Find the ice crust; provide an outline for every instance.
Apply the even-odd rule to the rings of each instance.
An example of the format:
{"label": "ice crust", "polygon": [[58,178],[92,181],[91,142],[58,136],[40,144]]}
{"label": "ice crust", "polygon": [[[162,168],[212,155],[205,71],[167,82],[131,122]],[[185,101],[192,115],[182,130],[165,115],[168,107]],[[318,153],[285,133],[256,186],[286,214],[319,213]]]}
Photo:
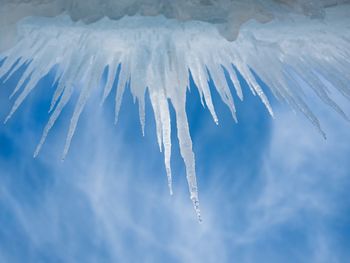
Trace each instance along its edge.
{"label": "ice crust", "polygon": [[[94,89],[98,88],[104,71],[109,71],[101,100],[103,102],[111,93],[117,73],[119,80],[116,87],[115,106],[115,118],[117,122],[125,88],[129,88],[138,104],[142,131],[145,125],[145,96],[149,94],[156,122],[157,138],[160,149],[164,154],[164,159],[170,192],[172,192],[171,165],[171,122],[169,109],[170,103],[175,110],[177,131],[181,155],[185,164],[190,196],[199,219],[201,221],[196,176],[195,161],[186,112],[186,93],[189,86],[190,73],[199,92],[203,106],[208,108],[216,124],[219,122],[213,103],[208,81],[212,80],[218,93],[231,112],[233,119],[237,120],[234,99],[227,82],[233,82],[237,98],[244,100],[238,73],[244,78],[253,94],[259,97],[272,117],[273,112],[268,99],[258,81],[257,76],[265,82],[277,99],[288,104],[294,109],[302,112],[325,137],[317,118],[305,102],[303,91],[306,87],[312,89],[319,98],[347,119],[346,115],[330,96],[329,88],[336,89],[350,99],[349,81],[350,77],[350,8],[347,4],[326,9],[324,19],[311,19],[307,16],[295,13],[273,19],[267,23],[260,23],[252,20],[242,26],[236,41],[229,41],[223,37],[215,24],[198,20],[183,20],[168,18],[163,15],[152,16],[134,15],[115,20],[106,17],[90,24],[80,21],[76,22],[67,14],[51,17],[32,17],[26,18],[17,23],[17,41],[15,45],[1,54],[0,60],[5,59],[0,69],[0,76],[5,81],[24,64],[28,65],[12,94],[16,99],[6,121],[10,119],[29,94],[34,90],[38,82],[55,67],[57,87],[53,96],[50,111],[50,116],[34,155],[38,155],[51,129],[74,93],[78,91],[79,95],[71,120],[63,153],[63,159],[68,152],[80,116]],[[75,89],[78,82],[85,83],[80,90]]]}
{"label": "ice crust", "polygon": [[183,21],[197,20],[214,24],[225,38],[232,41],[238,36],[239,29],[242,24],[251,19],[254,19],[262,23],[270,21],[277,17],[286,16],[291,13],[303,14],[310,17],[322,19],[325,14],[324,8],[350,2],[350,0],[0,0],[0,34],[3,36],[0,39],[0,48],[5,45],[9,46],[12,44],[14,33],[13,25],[19,20],[24,17],[31,16],[43,16],[50,17],[65,13],[71,17],[73,21],[82,21],[88,24],[96,21],[104,17],[107,17],[113,20],[118,20],[125,16],[132,16],[136,15],[147,16],[163,16]]}

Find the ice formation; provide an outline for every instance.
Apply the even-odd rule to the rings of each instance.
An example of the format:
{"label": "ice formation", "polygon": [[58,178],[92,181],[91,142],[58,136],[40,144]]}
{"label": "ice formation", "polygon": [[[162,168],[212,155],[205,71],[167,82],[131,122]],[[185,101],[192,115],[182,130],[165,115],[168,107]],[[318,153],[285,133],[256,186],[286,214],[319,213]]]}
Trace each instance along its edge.
{"label": "ice formation", "polygon": [[[169,110],[170,103],[175,110],[177,131],[181,154],[185,164],[190,195],[199,219],[200,215],[194,156],[186,112],[186,95],[191,75],[197,87],[203,106],[207,107],[217,124],[218,120],[213,103],[208,81],[213,80],[216,90],[236,121],[236,110],[228,82],[233,82],[237,98],[244,100],[239,75],[247,82],[252,93],[260,97],[269,113],[274,115],[269,101],[258,81],[258,77],[266,83],[276,98],[288,104],[294,109],[301,111],[325,137],[318,120],[304,100],[303,88],[311,88],[319,98],[347,119],[346,115],[330,96],[330,88],[336,89],[350,99],[350,5],[342,1],[331,0],[313,1],[291,0],[267,1],[217,0],[139,1],[66,1],[52,0],[16,1],[0,0],[0,31],[2,38],[0,42],[0,62],[0,76],[4,82],[25,63],[26,68],[11,96],[17,98],[5,121],[8,121],[41,79],[56,67],[56,80],[57,86],[52,99],[49,119],[34,155],[38,155],[50,130],[75,92],[80,92],[71,121],[62,157],[67,154],[80,116],[94,89],[98,87],[103,74],[108,71],[102,102],[110,95],[117,77],[115,104],[115,120],[117,120],[125,89],[129,88],[138,104],[140,120],[143,131],[145,123],[145,95],[149,94],[156,122],[157,138],[160,149],[163,153],[170,192],[172,193],[172,185],[170,161],[171,155],[171,122]],[[82,81],[86,84],[78,90],[75,84]]]}

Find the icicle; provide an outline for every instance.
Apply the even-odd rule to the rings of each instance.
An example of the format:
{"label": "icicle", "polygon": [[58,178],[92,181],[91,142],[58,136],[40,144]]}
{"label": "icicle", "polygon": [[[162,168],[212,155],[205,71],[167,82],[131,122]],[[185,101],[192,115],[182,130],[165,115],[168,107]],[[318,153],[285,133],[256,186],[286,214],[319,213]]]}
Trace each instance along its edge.
{"label": "icicle", "polygon": [[235,70],[233,65],[231,64],[227,65],[224,65],[224,67],[227,71],[229,74],[231,80],[233,84],[236,91],[236,93],[240,100],[243,101],[243,94],[240,82],[239,83],[237,72]]}
{"label": "icicle", "polygon": [[190,70],[194,81],[201,96],[202,97],[203,95],[206,104],[210,112],[215,123],[218,124],[218,119],[212,100],[212,98],[207,79],[206,79],[204,71],[197,65],[191,64],[190,66]]}
{"label": "icicle", "polygon": [[231,92],[230,91],[227,83],[225,79],[224,72],[220,65],[216,65],[216,67],[211,67],[208,71],[208,75],[213,79],[216,89],[220,96],[223,102],[227,105],[230,110],[232,116],[235,121],[236,122],[237,122],[236,111]]}
{"label": "icicle", "polygon": [[186,171],[186,175],[190,193],[190,197],[191,199],[199,221],[202,221],[199,205],[198,191],[196,177],[195,164],[195,160],[194,155],[192,149],[192,141],[190,135],[187,118],[185,110],[185,105],[174,105],[176,114],[176,119],[177,131],[179,142],[181,155],[185,163]]}
{"label": "icicle", "polygon": [[[81,114],[94,88],[99,85],[101,77],[108,67],[107,80],[103,88],[102,103],[109,97],[116,81],[115,112],[115,121],[117,122],[125,90],[128,86],[134,99],[138,104],[140,122],[143,136],[145,128],[145,95],[149,94],[156,125],[157,141],[163,155],[170,193],[172,193],[171,154],[171,123],[169,103],[174,106],[181,155],[185,163],[190,195],[199,220],[201,220],[197,188],[195,162],[186,110],[186,93],[189,88],[189,79],[191,75],[199,94],[202,105],[207,107],[215,123],[219,123],[208,81],[210,76],[221,99],[230,109],[232,115],[236,120],[236,110],[233,97],[229,87],[232,81],[238,99],[243,100],[243,86],[240,82],[241,78],[246,81],[251,92],[258,96],[269,112],[273,116],[272,108],[259,80],[265,83],[276,98],[288,104],[292,109],[301,111],[325,138],[324,133],[317,118],[304,99],[305,89],[311,87],[317,96],[346,119],[346,114],[332,98],[330,93],[333,87],[350,99],[350,89],[348,85],[350,78],[350,31],[348,27],[350,18],[341,8],[350,9],[350,5],[345,5],[338,9],[331,9],[322,22],[295,15],[290,17],[282,22],[277,19],[265,24],[261,24],[251,21],[243,25],[236,40],[231,43],[223,38],[213,24],[197,21],[181,21],[160,16],[148,17],[126,17],[114,21],[106,18],[90,24],[76,23],[66,16],[51,18],[27,18],[18,24],[18,42],[14,47],[0,55],[0,76],[5,82],[16,72],[23,67],[23,73],[13,91],[13,96],[19,93],[9,114],[7,120],[11,117],[34,89],[39,81],[53,68],[58,66],[54,82],[57,86],[51,99],[50,116],[34,155],[38,155],[50,131],[75,91],[80,92],[73,112],[63,153],[63,158],[67,154]],[[295,32],[292,37],[284,33],[292,30]],[[344,22],[338,23],[338,12]]]}
{"label": "icicle", "polygon": [[69,65],[65,65],[59,66],[63,69],[60,78],[60,74],[57,74],[54,83],[56,82],[56,78],[57,78],[58,84],[51,101],[49,112],[51,112],[54,108],[58,101],[60,97],[63,93],[66,85],[73,85],[74,81],[74,77],[75,78],[82,75],[81,71],[84,67],[85,61],[84,63],[83,59],[78,57],[78,55],[73,55],[72,58],[72,63],[67,64]]}
{"label": "icicle", "polygon": [[171,195],[173,194],[172,183],[172,176],[170,163],[171,153],[171,128],[170,115],[169,108],[167,100],[164,95],[160,99],[159,104],[160,102],[160,111],[162,127],[162,133],[164,152],[164,159],[166,170],[166,171],[168,182],[169,191]]}
{"label": "icicle", "polygon": [[[20,58],[16,63],[12,65],[12,67],[7,73],[7,75],[3,82],[7,82],[13,75],[13,74],[19,70],[19,68],[25,65],[27,65],[31,62],[24,61],[24,59]],[[13,93],[15,93],[14,91]],[[12,94],[11,96],[13,96]]]}
{"label": "icicle", "polygon": [[113,87],[113,83],[114,84],[117,72],[117,70],[120,65],[118,60],[114,60],[114,61],[107,65],[109,66],[108,71],[108,75],[107,80],[103,94],[103,96],[101,104],[103,104],[109,95]]}
{"label": "icicle", "polygon": [[139,116],[142,133],[143,138],[145,135],[145,101],[144,96],[140,99],[138,99]]}
{"label": "icicle", "polygon": [[123,97],[126,86],[127,86],[130,79],[129,62],[128,60],[124,60],[121,64],[121,69],[119,75],[118,83],[115,101],[115,124],[117,124],[119,115],[119,111],[121,106],[122,98]]}
{"label": "icicle", "polygon": [[[89,67],[86,73],[91,75],[90,80],[88,85],[84,86],[81,92],[72,117],[71,120],[66,142],[62,156],[63,161],[64,160],[69,150],[72,138],[75,132],[78,121],[88,99],[93,88],[97,88],[104,69],[103,64],[100,62],[98,57],[96,58],[91,58]],[[97,65],[92,65],[95,64]]]}
{"label": "icicle", "polygon": [[153,108],[156,125],[157,140],[160,152],[162,152],[162,146],[163,142],[162,135],[162,130],[160,112],[160,108],[157,102],[157,96],[154,92],[150,91],[150,96],[152,108]]}
{"label": "icicle", "polygon": [[48,122],[45,127],[41,138],[39,143],[36,149],[34,155],[35,159],[38,155],[42,147],[45,142],[49,132],[54,125],[56,121],[60,115],[64,107],[66,106],[70,99],[73,92],[73,86],[69,86],[65,88],[63,92],[62,97],[58,103],[57,107],[55,109],[50,117]]}

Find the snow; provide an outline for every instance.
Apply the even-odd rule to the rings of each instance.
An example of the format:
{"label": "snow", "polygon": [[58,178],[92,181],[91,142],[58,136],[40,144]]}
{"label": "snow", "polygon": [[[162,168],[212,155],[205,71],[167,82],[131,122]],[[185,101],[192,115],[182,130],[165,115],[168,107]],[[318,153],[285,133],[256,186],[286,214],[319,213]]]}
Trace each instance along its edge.
{"label": "snow", "polygon": [[[264,81],[277,99],[290,105],[293,109],[301,111],[315,126],[324,137],[325,135],[318,120],[306,102],[303,90],[308,87],[324,102],[347,119],[346,115],[330,96],[329,86],[350,99],[350,89],[348,85],[350,78],[350,30],[349,5],[326,8],[326,17],[321,20],[294,13],[273,20],[264,24],[251,20],[243,25],[235,41],[227,41],[215,24],[197,20],[182,21],[161,16],[126,16],[118,20],[112,20],[106,17],[93,23],[74,22],[69,15],[61,15],[54,17],[28,17],[17,23],[17,41],[15,45],[1,54],[0,59],[5,59],[0,69],[0,77],[9,78],[22,64],[27,64],[26,69],[14,90],[12,96],[17,98],[5,122],[9,120],[27,97],[35,88],[39,80],[55,68],[57,87],[53,96],[50,111],[50,116],[34,155],[38,155],[52,127],[75,92],[80,93],[71,120],[62,158],[67,156],[80,116],[94,89],[99,88],[102,76],[107,69],[108,75],[101,102],[112,94],[114,79],[118,77],[115,101],[115,119],[117,123],[124,92],[128,87],[138,104],[142,131],[145,125],[145,95],[149,94],[156,122],[157,138],[160,149],[163,153],[169,189],[172,195],[171,150],[171,131],[170,104],[175,109],[177,133],[180,147],[180,152],[185,164],[190,196],[199,219],[201,221],[196,176],[195,161],[186,110],[186,93],[189,86],[189,75],[191,74],[200,95],[203,106],[208,108],[215,123],[220,124],[214,107],[208,81],[213,80],[216,90],[231,112],[233,119],[237,121],[234,98],[227,83],[226,73],[234,85],[237,98],[243,100],[242,88],[239,81],[238,74],[242,75],[253,94],[259,97],[272,117],[273,111],[268,99],[256,77]],[[81,88],[77,89],[77,83],[83,83]]]}

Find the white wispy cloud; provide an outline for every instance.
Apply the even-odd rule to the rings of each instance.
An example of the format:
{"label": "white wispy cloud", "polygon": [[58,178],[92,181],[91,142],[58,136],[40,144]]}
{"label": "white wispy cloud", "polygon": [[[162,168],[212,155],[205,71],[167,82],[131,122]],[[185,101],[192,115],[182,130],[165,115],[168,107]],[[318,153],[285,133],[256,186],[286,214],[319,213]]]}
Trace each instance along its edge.
{"label": "white wispy cloud", "polygon": [[[339,251],[335,232],[326,222],[337,216],[345,216],[343,209],[350,206],[342,197],[350,182],[349,169],[346,158],[350,151],[349,140],[349,124],[324,108],[316,105],[328,137],[326,142],[310,124],[301,117],[281,108],[276,120],[272,122],[270,138],[265,136],[267,148],[259,153],[262,165],[257,175],[249,183],[255,187],[247,187],[242,182],[250,164],[241,165],[237,171],[229,171],[229,163],[240,161],[230,159],[230,155],[218,157],[224,160],[219,164],[215,161],[206,178],[201,180],[201,196],[204,224],[198,224],[189,199],[185,182],[175,178],[175,197],[168,196],[164,167],[155,144],[153,149],[147,143],[141,144],[146,149],[133,149],[124,134],[111,125],[106,109],[91,107],[87,109],[80,124],[69,155],[64,163],[58,161],[65,134],[60,127],[53,135],[61,138],[50,139],[38,159],[32,159],[32,153],[35,147],[38,129],[30,126],[33,114],[25,110],[16,117],[24,129],[22,133],[13,133],[11,123],[1,127],[1,132],[19,147],[16,164],[3,157],[0,161],[0,204],[14,223],[3,220],[1,243],[11,236],[4,228],[12,229],[19,240],[10,242],[0,254],[0,259],[10,263],[25,259],[34,262],[45,257],[49,263],[54,258],[67,262],[181,262],[271,262],[284,258],[286,262],[295,260],[295,251],[280,248],[276,239],[291,229],[302,231],[305,237],[302,244],[289,243],[303,254],[298,258],[305,262],[340,262],[343,256]],[[210,140],[215,140],[202,128],[195,136],[194,140],[203,144],[199,149],[199,154],[209,150]],[[21,244],[18,254],[8,248],[12,244]],[[155,134],[146,134],[145,141],[155,139]],[[146,161],[145,155],[137,156],[142,151],[149,151]],[[350,110],[347,102],[343,102],[346,113]],[[249,192],[241,196],[243,186]],[[27,176],[39,181],[26,181]],[[272,252],[266,248],[270,245],[275,247]],[[290,238],[287,233],[283,238],[284,242]],[[29,101],[26,107],[32,107]]]}

